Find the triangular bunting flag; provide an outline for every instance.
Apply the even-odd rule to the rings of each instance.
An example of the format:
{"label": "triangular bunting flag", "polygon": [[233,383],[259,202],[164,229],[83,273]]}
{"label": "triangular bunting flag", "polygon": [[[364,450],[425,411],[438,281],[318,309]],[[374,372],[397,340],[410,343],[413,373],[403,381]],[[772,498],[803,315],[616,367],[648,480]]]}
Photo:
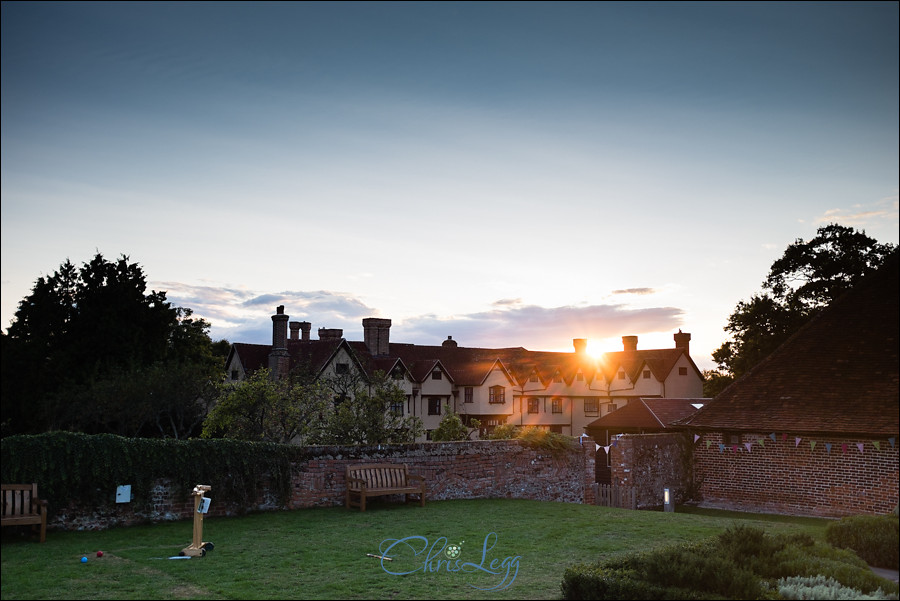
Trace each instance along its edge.
{"label": "triangular bunting flag", "polygon": [[704,442],[706,442],[706,448],[708,449],[712,443],[710,439],[708,439]]}
{"label": "triangular bunting flag", "polygon": [[776,442],[776,435],[774,432],[769,435],[769,437],[773,440],[771,441]]}
{"label": "triangular bunting flag", "polygon": [[832,443],[826,443],[826,449],[829,455],[832,447]]}
{"label": "triangular bunting flag", "polygon": [[891,437],[888,439],[892,448],[894,448],[895,444],[895,437]]}
{"label": "triangular bunting flag", "polygon": [[758,439],[757,441],[760,446],[764,446],[765,440],[766,439]]}
{"label": "triangular bunting flag", "polygon": [[785,433],[783,433],[782,436],[782,441],[787,441],[788,435]]}
{"label": "triangular bunting flag", "polygon": [[724,444],[720,443],[718,444],[720,453],[724,451]]}
{"label": "triangular bunting flag", "polygon": [[857,447],[860,453],[863,453],[864,451],[864,443],[857,443]]}
{"label": "triangular bunting flag", "polygon": [[752,442],[748,442],[750,443],[745,443],[745,447],[746,447],[748,452],[751,452],[752,446]]}
{"label": "triangular bunting flag", "polygon": [[595,443],[595,452],[599,450],[601,447],[602,446],[597,443]]}
{"label": "triangular bunting flag", "polygon": [[696,443],[700,438],[700,436],[695,434],[694,437],[694,442]]}
{"label": "triangular bunting flag", "polygon": [[797,447],[801,441],[803,439],[800,437],[796,437],[795,440],[795,447]]}
{"label": "triangular bunting flag", "polygon": [[737,450],[739,450],[737,445],[733,445],[732,447],[732,451],[736,453],[739,451]]}
{"label": "triangular bunting flag", "polygon": [[873,445],[875,446],[876,450],[879,450],[880,452],[880,441],[873,441]]}
{"label": "triangular bunting flag", "polygon": [[811,450],[814,450],[817,443],[816,441],[810,441],[810,446]]}
{"label": "triangular bunting flag", "polygon": [[842,443],[842,452],[845,453],[847,452],[847,445],[846,443]]}

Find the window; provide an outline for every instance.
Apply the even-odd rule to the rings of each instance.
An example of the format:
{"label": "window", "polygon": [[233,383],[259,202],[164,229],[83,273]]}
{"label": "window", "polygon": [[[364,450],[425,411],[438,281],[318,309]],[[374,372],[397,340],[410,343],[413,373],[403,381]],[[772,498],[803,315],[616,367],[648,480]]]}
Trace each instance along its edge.
{"label": "window", "polygon": [[464,403],[474,403],[474,391],[473,387],[465,387],[464,392]]}
{"label": "window", "polygon": [[558,372],[554,374],[553,378],[553,382],[556,383],[560,383],[563,381],[561,376]]}
{"label": "window", "polygon": [[595,414],[599,411],[597,399],[585,399],[584,404],[584,408],[585,414]]}
{"label": "window", "polygon": [[741,445],[741,434],[737,433],[724,433],[722,438],[726,445],[731,446]]}
{"label": "window", "polygon": [[529,378],[529,382],[539,382],[539,378],[537,374],[536,373],[532,373]]}
{"label": "window", "polygon": [[492,386],[489,390],[489,404],[505,404],[505,388],[501,386]]}
{"label": "window", "polygon": [[613,403],[609,403],[607,406],[607,413],[609,413],[614,411],[617,409],[617,405]]}
{"label": "window", "polygon": [[345,363],[337,363],[335,367],[335,374],[342,375],[349,374],[349,364]]}
{"label": "window", "polygon": [[623,380],[625,379],[625,373],[624,371],[620,371],[619,373],[618,371],[618,379]]}
{"label": "window", "polygon": [[687,374],[687,368],[685,367],[680,367],[679,370],[679,376],[686,376]]}
{"label": "window", "polygon": [[561,434],[562,434],[562,425],[552,425],[549,427],[549,431],[554,433]]}
{"label": "window", "polygon": [[400,380],[404,379],[404,375],[402,369],[397,368],[399,369],[395,369],[392,373],[392,379],[395,380]]}
{"label": "window", "polygon": [[644,370],[642,376],[643,374],[643,379],[650,379],[651,375],[651,374],[650,370]]}
{"label": "window", "polygon": [[239,375],[238,374],[238,370],[232,370],[231,373],[231,379],[234,380],[238,380]]}
{"label": "window", "polygon": [[429,397],[428,402],[428,415],[441,415],[441,397]]}
{"label": "window", "polygon": [[397,402],[392,402],[390,408],[392,415],[402,417],[404,412],[403,401]]}
{"label": "window", "polygon": [[580,372],[576,374],[576,380],[579,381],[583,381],[584,377],[582,373]]}
{"label": "window", "polygon": [[539,412],[539,403],[540,399],[533,397],[528,397],[528,414],[535,414]]}
{"label": "window", "polygon": [[562,413],[562,399],[557,398],[553,398],[555,399],[552,399],[552,413]]}
{"label": "window", "polygon": [[437,370],[433,370],[431,376],[433,380],[441,380],[442,378],[442,373],[440,370],[436,369]]}

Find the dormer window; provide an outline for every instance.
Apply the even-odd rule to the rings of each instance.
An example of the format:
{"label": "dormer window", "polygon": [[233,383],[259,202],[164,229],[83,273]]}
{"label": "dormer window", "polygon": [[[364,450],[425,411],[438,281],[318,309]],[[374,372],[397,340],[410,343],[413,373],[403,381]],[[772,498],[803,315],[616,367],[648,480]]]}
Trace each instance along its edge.
{"label": "dormer window", "polygon": [[584,379],[584,377],[582,373],[580,372],[576,374],[576,381],[583,381]]}
{"label": "dormer window", "polygon": [[529,382],[538,382],[539,380],[539,378],[537,374],[536,373],[532,373],[529,378]]}
{"label": "dormer window", "polygon": [[625,379],[625,372],[623,371],[619,371],[618,374],[618,379],[623,380]]}
{"label": "dormer window", "polygon": [[643,379],[650,379],[651,375],[651,374],[650,370],[644,370],[642,376],[643,374]]}
{"label": "dormer window", "polygon": [[556,383],[561,383],[562,381],[562,379],[561,375],[557,372],[553,377],[553,382]]}
{"label": "dormer window", "polygon": [[344,375],[349,374],[349,363],[337,363],[335,366],[335,373],[339,375]]}
{"label": "dormer window", "polygon": [[433,370],[431,376],[433,380],[441,380],[442,378],[442,374],[441,370]]}

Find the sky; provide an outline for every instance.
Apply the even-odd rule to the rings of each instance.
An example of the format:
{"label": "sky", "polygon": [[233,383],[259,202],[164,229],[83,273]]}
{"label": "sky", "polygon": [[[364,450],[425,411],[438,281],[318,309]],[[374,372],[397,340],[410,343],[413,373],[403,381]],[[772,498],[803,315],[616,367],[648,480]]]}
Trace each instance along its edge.
{"label": "sky", "polygon": [[882,243],[898,243],[898,98],[898,2],[600,3],[537,2],[66,3],[2,2],[2,292],[0,322],[5,330],[37,279],[55,272],[67,259],[80,266],[99,252],[112,261],[123,254],[143,267],[150,288],[209,322],[213,340],[270,344],[274,309],[281,304],[292,320],[342,330],[349,340],[362,340],[362,318],[391,318],[391,341],[435,345],[451,336],[462,346],[571,351],[573,338],[589,338],[593,350],[618,351],[626,334],[639,336],[638,348],[671,348],[676,331],[691,332],[691,355],[702,370],[714,367],[710,354],[727,339],[724,329],[738,302],[758,293],[772,263],[797,239],[808,239],[829,222],[855,227]]}

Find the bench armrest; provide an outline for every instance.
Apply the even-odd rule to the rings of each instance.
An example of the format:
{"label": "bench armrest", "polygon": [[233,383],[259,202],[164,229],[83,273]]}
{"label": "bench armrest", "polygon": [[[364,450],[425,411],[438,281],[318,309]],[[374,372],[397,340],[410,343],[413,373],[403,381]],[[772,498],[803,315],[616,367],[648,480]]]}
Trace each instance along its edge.
{"label": "bench armrest", "polygon": [[368,482],[364,479],[352,477],[347,478],[347,484],[348,488],[351,484],[355,483],[359,484],[362,489],[366,488]]}
{"label": "bench armrest", "polygon": [[424,483],[424,479],[425,480],[423,476],[410,474],[406,477],[408,481],[413,481],[415,480]]}

